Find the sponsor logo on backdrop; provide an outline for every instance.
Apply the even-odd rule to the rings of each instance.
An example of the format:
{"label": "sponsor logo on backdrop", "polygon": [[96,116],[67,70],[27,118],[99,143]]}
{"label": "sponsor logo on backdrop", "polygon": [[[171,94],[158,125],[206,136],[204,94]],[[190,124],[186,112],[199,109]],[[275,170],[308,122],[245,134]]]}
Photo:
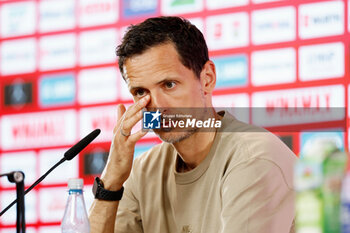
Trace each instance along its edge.
{"label": "sponsor logo on backdrop", "polygon": [[228,14],[216,16],[211,16],[207,17],[206,23],[207,35],[207,40],[208,46],[210,50],[214,50],[232,48],[247,46],[249,42],[249,36],[248,13],[237,13],[235,14]]}
{"label": "sponsor logo on backdrop", "polygon": [[12,84],[5,85],[4,88],[4,105],[7,106],[11,106],[15,108],[20,108],[27,104],[29,104],[33,102],[33,84],[30,82],[26,82],[22,80],[18,79],[14,80]]}
{"label": "sponsor logo on backdrop", "polygon": [[115,63],[116,59],[115,51],[117,39],[117,33],[115,29],[108,29],[104,30],[99,30],[84,32],[81,33],[79,39],[80,52],[79,59],[80,59],[79,63],[83,66],[99,64],[108,63]]}
{"label": "sponsor logo on backdrop", "polygon": [[31,34],[35,33],[36,19],[36,7],[34,1],[22,1],[24,2],[12,3],[4,3],[1,8],[0,15],[0,24],[1,36],[4,37],[17,36]]}
{"label": "sponsor logo on backdrop", "polygon": [[118,18],[119,7],[119,0],[85,0],[83,1],[79,1],[80,5],[79,6],[79,25],[82,27],[94,26],[106,24],[111,24],[116,22]]}
{"label": "sponsor logo on backdrop", "polygon": [[41,38],[39,43],[40,45],[40,70],[50,70],[68,68],[74,67],[76,62],[76,57],[75,53],[76,49],[76,38],[74,34],[61,34],[63,35],[46,36]]}
{"label": "sponsor logo on backdrop", "polygon": [[110,106],[97,107],[89,108],[84,108],[80,110],[79,115],[80,133],[80,137],[83,137],[89,133],[93,130],[97,128],[101,129],[101,134],[96,138],[95,142],[111,142],[113,135],[113,130],[116,123],[117,116],[116,113],[117,110],[115,104]]}
{"label": "sponsor logo on backdrop", "polygon": [[40,221],[44,223],[56,222],[60,222],[62,219],[63,213],[64,213],[67,200],[67,195],[63,195],[63,194],[67,194],[67,188],[65,187],[55,187],[51,188],[41,188],[39,192],[39,196],[40,200],[39,205]]}
{"label": "sponsor logo on backdrop", "polygon": [[309,4],[304,4],[299,6],[299,36],[303,39],[321,37],[326,36],[339,35],[344,33],[344,5],[343,1],[328,1],[326,2],[315,3]]}
{"label": "sponsor logo on backdrop", "polygon": [[41,32],[45,32],[71,29],[75,27],[75,1],[65,0],[53,0],[47,1],[40,1],[39,6],[40,16],[39,24],[39,28]]}
{"label": "sponsor logo on backdrop", "polygon": [[207,8],[211,10],[213,9],[217,9],[233,7],[239,6],[248,5],[249,1],[247,0],[207,0]]}
{"label": "sponsor logo on backdrop", "polygon": [[296,56],[294,48],[282,48],[284,49],[279,49],[260,51],[252,52],[251,64],[252,81],[253,85],[257,86],[277,84],[294,82],[296,79]]}
{"label": "sponsor logo on backdrop", "polygon": [[180,14],[184,13],[197,12],[202,10],[203,8],[203,0],[165,0],[161,2],[161,14],[168,15]]}
{"label": "sponsor logo on backdrop", "polygon": [[[96,107],[82,108],[79,113],[80,137],[84,137],[93,130],[97,128],[101,129],[101,134],[96,138],[95,142],[110,142],[113,137],[113,130],[115,126],[117,118],[117,110],[115,104],[110,106]],[[142,129],[142,121],[138,122],[132,129],[131,134],[133,134]],[[153,132],[149,132],[142,138],[154,138],[157,136]],[[130,105],[125,105],[126,109]]]}
{"label": "sponsor logo on backdrop", "polygon": [[67,145],[74,143],[76,138],[76,112],[73,110],[64,110],[60,111],[55,111],[34,113],[10,115],[3,115],[2,117],[0,131],[1,129],[1,148],[5,150],[39,147]]}
{"label": "sponsor logo on backdrop", "polygon": [[304,46],[299,47],[299,76],[302,81],[307,81],[312,80],[333,78],[342,77],[344,74],[345,65],[344,56],[344,47],[343,43],[339,42],[338,43],[322,44],[318,45]]}
{"label": "sponsor logo on backdrop", "polygon": [[52,75],[42,76],[39,81],[39,102],[41,106],[46,107],[50,107],[66,105],[73,104],[75,100],[76,87],[75,86],[75,79],[73,74],[68,73],[66,74],[58,74]]}
{"label": "sponsor logo on backdrop", "polygon": [[261,44],[281,42],[294,40],[296,33],[296,23],[295,8],[290,6],[291,7],[285,7],[253,11],[252,16],[252,40],[253,44]]}
{"label": "sponsor logo on backdrop", "polygon": [[97,175],[101,174],[106,164],[108,158],[108,154],[109,154],[108,150],[103,149],[98,147],[99,148],[95,148],[94,150],[84,154],[83,156],[84,162],[84,175]]}
{"label": "sponsor logo on backdrop", "polygon": [[[27,224],[32,224],[37,222],[38,218],[37,203],[40,203],[37,199],[37,194],[36,190],[32,190],[32,191],[28,193],[25,197],[25,220]],[[5,207],[14,200],[14,197],[16,197],[16,191],[14,190],[8,191],[10,190],[2,190],[0,197],[0,206]],[[4,225],[11,225],[15,226],[16,224],[16,208],[12,207],[1,218],[1,223]],[[9,231],[8,233],[12,232],[16,232],[16,228],[14,228],[14,231]],[[2,228],[2,232],[4,232],[3,229],[5,228]],[[25,177],[25,182],[27,182],[26,179]]]}
{"label": "sponsor logo on backdrop", "polygon": [[[71,159],[69,163],[63,163],[52,172],[50,176],[46,177],[40,184],[66,184],[69,178],[75,178],[79,176],[78,172],[79,164],[79,159]],[[53,164],[57,163],[61,159],[64,154],[69,148],[65,148],[63,149],[55,149],[43,150],[39,151],[39,156],[40,174],[43,174],[51,168]]]}
{"label": "sponsor logo on backdrop", "polygon": [[80,104],[88,104],[109,102],[116,101],[118,93],[117,92],[118,85],[117,76],[117,71],[116,67],[110,67],[108,68],[86,69],[81,71],[78,76],[78,100]]}
{"label": "sponsor logo on backdrop", "polygon": [[123,16],[127,18],[138,17],[143,16],[149,16],[157,14],[158,2],[157,0],[122,0],[123,12]]}
{"label": "sponsor logo on backdrop", "polygon": [[215,63],[217,75],[217,79],[216,88],[227,88],[243,86],[247,85],[248,73],[248,59],[246,55],[237,55],[235,56],[231,56],[217,57],[213,59],[214,64]]}
{"label": "sponsor logo on backdrop", "polygon": [[252,94],[252,117],[253,123],[262,126],[267,126],[290,125],[304,123],[327,122],[327,121],[344,120],[345,118],[345,91],[343,85],[331,85],[333,86],[328,86],[304,88],[291,89],[274,91],[258,92]]}
{"label": "sponsor logo on backdrop", "polygon": [[[3,153],[0,158],[0,167],[1,173],[5,173],[19,170],[24,172],[25,176],[25,183],[29,184],[34,183],[34,181],[38,178],[36,172],[37,164],[36,153],[33,151],[24,151],[26,152],[21,152]],[[1,179],[1,186],[4,187],[13,187],[16,186],[12,183],[10,183],[7,179]]]}
{"label": "sponsor logo on backdrop", "polygon": [[6,75],[35,72],[36,66],[36,41],[31,38],[29,39],[25,39],[5,41],[2,43],[0,51],[1,53],[1,58],[0,60],[1,64],[1,68],[0,70],[2,75]]}

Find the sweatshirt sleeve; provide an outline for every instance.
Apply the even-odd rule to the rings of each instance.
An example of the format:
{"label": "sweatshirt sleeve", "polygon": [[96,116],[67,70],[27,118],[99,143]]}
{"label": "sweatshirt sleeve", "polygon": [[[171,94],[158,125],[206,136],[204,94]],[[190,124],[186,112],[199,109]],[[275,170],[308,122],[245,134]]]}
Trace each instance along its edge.
{"label": "sweatshirt sleeve", "polygon": [[221,214],[222,224],[222,228],[220,233],[238,232],[247,233],[255,232],[264,233],[287,233],[291,232],[292,224],[294,217],[294,192],[288,186],[281,169],[274,162],[267,160],[254,158],[239,164],[232,168],[223,178],[221,191],[222,199],[222,210]]}
{"label": "sweatshirt sleeve", "polygon": [[115,229],[115,233],[143,233],[142,222],[139,203],[135,196],[136,191],[134,182],[133,171],[130,176],[124,185],[124,193],[122,199],[119,204],[116,220]]}

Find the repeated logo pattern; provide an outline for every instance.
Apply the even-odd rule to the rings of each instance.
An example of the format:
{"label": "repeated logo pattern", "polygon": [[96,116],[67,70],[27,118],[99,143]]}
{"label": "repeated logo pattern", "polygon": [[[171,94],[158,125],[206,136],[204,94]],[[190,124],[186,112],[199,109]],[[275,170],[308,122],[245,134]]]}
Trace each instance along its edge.
{"label": "repeated logo pattern", "polygon": [[[238,0],[43,0],[32,0],[26,1],[14,0],[0,2],[0,173],[16,170],[24,170],[26,177],[25,181],[28,186],[59,159],[67,148],[95,128],[100,128],[102,133],[92,145],[75,159],[47,178],[38,189],[26,196],[26,215],[29,233],[58,233],[65,202],[65,185],[68,178],[80,176],[85,178],[85,196],[88,207],[92,203],[91,186],[93,176],[100,172],[105,162],[116,121],[116,104],[122,103],[129,107],[133,101],[126,84],[119,73],[115,53],[115,49],[129,25],[138,23],[146,18],[161,15],[178,15],[187,18],[203,32],[217,70],[217,87],[213,95],[213,103],[218,109],[231,107],[231,112],[240,120],[269,127],[286,126],[292,122],[298,125],[308,124],[309,116],[298,117],[298,108],[311,107],[315,109],[338,108],[337,112],[313,112],[314,116],[333,122],[348,120],[350,113],[343,108],[349,105],[349,82],[348,54],[350,41],[349,4],[348,0],[326,1]],[[282,135],[290,147],[297,152],[310,136],[306,131]],[[161,141],[150,131],[136,146],[135,157]],[[4,206],[14,198],[15,188],[1,179],[0,188],[0,206]],[[15,213],[15,209],[0,219],[0,233],[15,232]],[[344,133],[331,133],[326,137],[332,137],[345,148],[350,144],[344,140]],[[150,112],[146,124],[138,123],[133,132],[157,123]],[[263,118],[253,111],[254,108],[268,108],[269,112]],[[312,125],[314,130],[327,126],[328,122],[321,121]],[[278,112],[277,108],[296,109],[283,115]],[[183,232],[191,232],[191,226],[183,226]],[[262,119],[270,119],[267,123]]]}

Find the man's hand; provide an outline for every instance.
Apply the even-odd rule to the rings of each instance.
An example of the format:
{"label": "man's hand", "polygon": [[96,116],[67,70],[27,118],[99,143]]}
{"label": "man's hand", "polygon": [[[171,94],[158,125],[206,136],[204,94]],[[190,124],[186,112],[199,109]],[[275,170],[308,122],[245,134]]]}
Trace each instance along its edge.
{"label": "man's hand", "polygon": [[[116,191],[120,189],[129,176],[131,171],[133,160],[135,143],[147,133],[141,130],[131,135],[131,131],[135,124],[142,119],[142,109],[147,106],[151,96],[147,95],[129,107],[126,112],[124,105],[118,105],[117,123],[113,131],[113,138],[107,163],[105,168],[101,176],[101,180],[103,181],[105,190]],[[107,201],[95,199],[91,206],[89,216],[91,232],[108,233],[113,232],[116,215],[118,209],[119,201]]]}
{"label": "man's hand", "polygon": [[144,136],[148,132],[140,130],[132,135],[131,131],[135,124],[142,119],[142,109],[146,107],[150,99],[150,95],[146,95],[138,101],[131,106],[126,111],[124,105],[118,105],[117,123],[113,131],[113,139],[112,141],[108,159],[106,166],[101,176],[105,188],[109,190],[114,191],[121,189],[122,186],[129,176],[131,171],[134,153],[135,143]]}

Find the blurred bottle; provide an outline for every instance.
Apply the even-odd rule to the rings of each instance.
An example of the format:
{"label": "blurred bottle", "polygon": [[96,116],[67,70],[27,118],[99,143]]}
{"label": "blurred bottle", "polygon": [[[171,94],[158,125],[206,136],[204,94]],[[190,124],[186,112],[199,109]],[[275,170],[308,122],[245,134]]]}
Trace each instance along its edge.
{"label": "blurred bottle", "polygon": [[334,153],[327,157],[323,163],[323,169],[324,177],[322,190],[323,192],[324,220],[324,232],[329,233],[339,233],[341,230],[340,217],[341,201],[341,197],[342,181],[344,178],[346,166],[347,154],[343,152],[339,151]]}
{"label": "blurred bottle", "polygon": [[350,171],[348,171],[344,179],[342,184],[341,199],[342,204],[341,207],[341,225],[342,233],[350,233]]}
{"label": "blurred bottle", "polygon": [[335,143],[324,138],[317,138],[310,143],[308,148],[305,148],[295,167],[294,179],[296,194],[296,233],[339,233],[341,229],[340,219],[341,193],[341,186],[346,165],[347,155],[338,148]]}
{"label": "blurred bottle", "polygon": [[297,233],[323,233],[324,218],[323,217],[322,187],[323,177],[322,169],[322,165],[312,160],[300,159],[297,163],[295,167],[295,178],[294,178],[296,194],[296,219],[295,224]]}
{"label": "blurred bottle", "polygon": [[85,205],[83,194],[83,179],[70,179],[68,182],[69,194],[61,226],[62,233],[90,233],[90,226]]}

